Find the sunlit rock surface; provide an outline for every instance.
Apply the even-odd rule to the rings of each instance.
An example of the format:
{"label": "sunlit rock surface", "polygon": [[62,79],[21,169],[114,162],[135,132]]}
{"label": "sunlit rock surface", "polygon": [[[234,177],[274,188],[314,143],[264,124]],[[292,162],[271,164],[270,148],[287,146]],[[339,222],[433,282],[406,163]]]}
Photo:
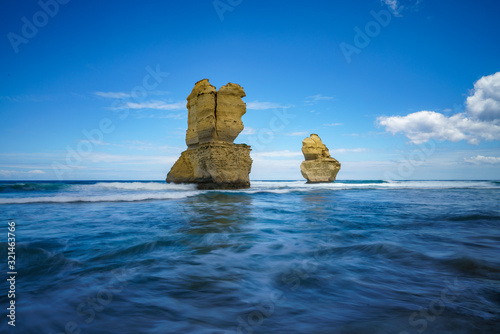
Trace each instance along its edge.
{"label": "sunlit rock surface", "polygon": [[250,186],[249,178],[252,162],[250,155],[250,146],[243,144],[234,144],[233,141],[244,128],[241,118],[246,112],[246,106],[242,99],[245,95],[243,88],[237,84],[229,83],[218,90],[209,83],[208,79],[204,79],[196,83],[191,93],[187,98],[188,118],[188,128],[186,132],[186,142],[188,149],[183,152],[168,174],[166,181],[176,183],[197,183],[199,189],[231,189],[246,188]]}
{"label": "sunlit rock surface", "polygon": [[305,158],[300,167],[303,177],[310,183],[331,182],[335,181],[336,176],[340,169],[341,165],[337,160],[331,157],[328,148],[323,143],[317,134],[311,134],[310,137],[305,138],[302,143],[303,143],[302,151]]}

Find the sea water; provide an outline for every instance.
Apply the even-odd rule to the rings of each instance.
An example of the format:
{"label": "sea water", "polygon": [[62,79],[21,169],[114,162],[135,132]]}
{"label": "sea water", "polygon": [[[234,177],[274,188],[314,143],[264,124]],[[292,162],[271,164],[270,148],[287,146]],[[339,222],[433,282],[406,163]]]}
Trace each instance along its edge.
{"label": "sea water", "polygon": [[302,181],[253,181],[251,189],[227,191],[201,191],[190,185],[169,185],[162,182],[129,181],[29,182],[0,182],[2,282],[7,275],[8,221],[14,220],[16,245],[15,327],[8,325],[9,286],[4,284],[0,299],[3,317],[0,322],[1,333],[411,333],[500,333],[500,181],[338,181],[331,184],[307,184]]}

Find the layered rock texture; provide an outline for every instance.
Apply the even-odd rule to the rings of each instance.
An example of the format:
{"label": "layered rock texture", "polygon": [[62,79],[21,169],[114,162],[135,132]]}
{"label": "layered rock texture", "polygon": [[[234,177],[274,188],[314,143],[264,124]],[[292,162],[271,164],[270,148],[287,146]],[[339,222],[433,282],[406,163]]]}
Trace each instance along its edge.
{"label": "layered rock texture", "polygon": [[303,143],[302,151],[305,158],[300,167],[302,175],[306,179],[308,183],[312,183],[331,182],[335,181],[336,176],[340,169],[341,165],[337,160],[331,157],[328,148],[323,143],[317,134],[311,134],[310,137],[305,138],[302,143]]}
{"label": "layered rock texture", "polygon": [[244,128],[241,118],[246,112],[246,106],[242,99],[246,95],[242,87],[236,84],[229,83],[218,90],[209,83],[208,79],[204,79],[196,83],[191,93],[187,98],[188,118],[188,128],[186,132],[186,142],[188,149],[183,152],[168,174],[166,180],[167,182],[182,183],[197,183],[199,189],[231,189],[246,188],[250,186],[249,178],[252,162],[250,155],[250,146],[243,144],[234,144],[233,141]]}

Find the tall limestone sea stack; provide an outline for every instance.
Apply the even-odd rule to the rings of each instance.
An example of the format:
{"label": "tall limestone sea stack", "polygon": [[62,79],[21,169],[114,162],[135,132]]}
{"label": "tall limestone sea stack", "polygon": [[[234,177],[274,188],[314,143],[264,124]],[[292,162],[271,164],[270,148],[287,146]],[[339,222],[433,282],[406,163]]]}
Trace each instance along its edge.
{"label": "tall limestone sea stack", "polygon": [[300,167],[302,175],[306,179],[308,183],[312,183],[331,182],[335,181],[336,176],[340,169],[341,165],[337,160],[331,157],[328,148],[323,143],[317,134],[311,134],[310,137],[305,138],[302,143],[303,143],[302,151],[305,158]]}
{"label": "tall limestone sea stack", "polygon": [[183,152],[168,174],[166,179],[167,183],[198,183],[198,189],[233,189],[246,188],[250,186],[249,175],[252,163],[250,156],[251,147],[245,144],[234,144],[233,141],[244,128],[241,118],[246,112],[246,105],[242,100],[246,95],[242,87],[237,84],[229,83],[218,90],[210,84],[208,79],[204,79],[196,83],[191,93],[187,98],[188,118],[188,128],[186,132],[186,142],[188,149]]}

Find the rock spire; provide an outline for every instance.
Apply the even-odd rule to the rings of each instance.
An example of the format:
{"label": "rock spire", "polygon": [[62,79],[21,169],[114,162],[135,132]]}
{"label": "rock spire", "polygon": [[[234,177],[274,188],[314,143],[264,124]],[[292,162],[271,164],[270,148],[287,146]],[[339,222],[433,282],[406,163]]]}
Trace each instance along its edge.
{"label": "rock spire", "polygon": [[328,148],[323,143],[317,134],[311,134],[310,137],[305,138],[302,143],[303,144],[302,149],[305,159],[300,166],[301,172],[304,178],[310,183],[331,182],[335,181],[336,176],[340,169],[341,165],[337,160],[331,157]]}
{"label": "rock spire", "polygon": [[218,90],[210,84],[208,78],[197,82],[187,99],[188,117],[188,128],[186,132],[186,142],[188,149],[183,152],[168,174],[166,181],[177,183],[197,183],[199,189],[227,189],[246,188],[250,186],[249,178],[252,162],[250,155],[250,146],[243,144],[234,144],[233,141],[244,128],[241,118],[246,112],[246,105],[241,99],[247,95],[239,84],[229,83]]}

